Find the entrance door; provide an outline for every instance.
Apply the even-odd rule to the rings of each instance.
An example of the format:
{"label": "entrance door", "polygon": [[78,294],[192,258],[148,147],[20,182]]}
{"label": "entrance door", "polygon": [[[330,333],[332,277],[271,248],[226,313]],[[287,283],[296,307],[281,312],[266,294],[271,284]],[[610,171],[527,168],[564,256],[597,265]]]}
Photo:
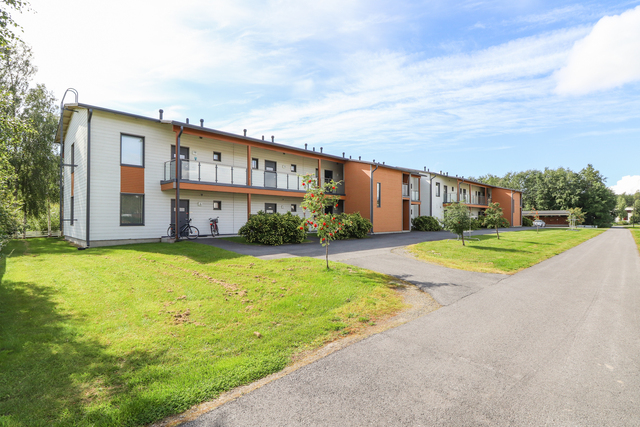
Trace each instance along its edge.
{"label": "entrance door", "polygon": [[[189,216],[189,200],[180,199],[179,220],[179,226],[178,231],[185,224],[188,222]],[[173,224],[175,223],[175,199],[171,199],[171,212],[170,223]]]}
{"label": "entrance door", "polygon": [[265,177],[264,182],[265,187],[277,188],[277,163],[274,161],[265,160]]}
{"label": "entrance door", "polygon": [[[181,165],[181,179],[189,180],[189,148],[181,146],[180,149],[180,159],[182,160]],[[171,145],[171,160],[175,160],[176,145]],[[171,176],[173,180],[175,173],[175,169],[172,167]]]}

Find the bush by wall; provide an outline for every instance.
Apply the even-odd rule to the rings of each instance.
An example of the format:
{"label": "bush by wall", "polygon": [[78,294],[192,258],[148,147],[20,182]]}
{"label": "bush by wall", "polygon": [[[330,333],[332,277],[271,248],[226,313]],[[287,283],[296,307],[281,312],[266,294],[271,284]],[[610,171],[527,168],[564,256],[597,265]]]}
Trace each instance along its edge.
{"label": "bush by wall", "polygon": [[241,227],[238,234],[242,236],[250,243],[257,243],[267,245],[280,245],[290,243],[300,243],[304,241],[307,235],[306,227],[303,224],[303,219],[294,215],[289,212],[282,214],[277,213],[269,214],[260,211],[257,215],[252,215],[249,219],[246,224]]}
{"label": "bush by wall", "polygon": [[522,225],[526,227],[532,227],[533,225],[533,220],[527,217],[523,217],[522,220]]}
{"label": "bush by wall", "polygon": [[413,218],[411,222],[412,224],[412,229],[418,231],[441,231],[442,228],[439,222],[435,217],[427,216],[418,216],[420,217]]}
{"label": "bush by wall", "polygon": [[353,238],[357,238],[360,239],[365,237],[370,231],[372,227],[372,224],[369,219],[363,218],[359,212],[356,213],[350,214],[343,213],[338,215],[337,216],[338,221],[344,224],[341,230],[339,230],[336,234],[335,240],[341,240]]}

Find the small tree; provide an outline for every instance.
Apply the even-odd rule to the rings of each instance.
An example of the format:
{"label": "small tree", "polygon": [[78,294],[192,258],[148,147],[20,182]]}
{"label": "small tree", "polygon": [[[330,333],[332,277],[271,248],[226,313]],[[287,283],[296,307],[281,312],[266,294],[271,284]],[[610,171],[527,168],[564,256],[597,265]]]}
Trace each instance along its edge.
{"label": "small tree", "polygon": [[632,223],[633,227],[635,227],[635,224],[640,222],[640,199],[636,199],[633,206],[634,208],[633,213],[630,218],[630,222]]}
{"label": "small tree", "polygon": [[461,237],[463,246],[465,246],[464,237],[464,231],[470,229],[472,225],[472,221],[469,214],[469,210],[466,205],[456,202],[448,206],[444,213],[444,228],[449,231],[456,234]]}
{"label": "small tree", "polygon": [[570,224],[570,228],[576,228],[576,225],[579,225],[583,223],[585,219],[585,214],[583,213],[581,208],[572,208],[568,209],[569,213],[568,217]]}
{"label": "small tree", "polygon": [[302,185],[306,188],[306,192],[302,206],[305,213],[306,221],[307,226],[317,229],[317,234],[320,240],[320,244],[326,249],[326,266],[329,270],[328,257],[328,248],[331,241],[336,239],[336,232],[342,229],[343,225],[347,223],[346,219],[338,220],[336,214],[332,213],[331,210],[338,207],[339,196],[332,194],[340,182],[336,182],[331,180],[322,184],[318,184],[318,179],[315,175],[307,174],[302,177],[303,180]]}
{"label": "small tree", "polygon": [[537,233],[539,233],[540,218],[539,214],[537,210],[535,210],[534,216],[535,226],[536,224]]}
{"label": "small tree", "polygon": [[503,211],[498,202],[494,202],[489,204],[488,208],[484,212],[485,216],[484,217],[483,225],[487,227],[495,228],[498,240],[499,238],[500,240],[498,228],[503,217]]}

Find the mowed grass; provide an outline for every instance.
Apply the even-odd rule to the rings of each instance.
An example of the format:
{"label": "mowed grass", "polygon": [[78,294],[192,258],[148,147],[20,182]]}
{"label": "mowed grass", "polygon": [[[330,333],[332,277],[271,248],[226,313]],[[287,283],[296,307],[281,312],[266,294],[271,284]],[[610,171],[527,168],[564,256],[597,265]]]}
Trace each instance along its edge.
{"label": "mowed grass", "polygon": [[266,261],[195,243],[129,245],[80,251],[59,240],[12,241],[0,263],[0,426],[129,426],[146,424],[185,410],[197,403],[211,399],[232,388],[262,378],[287,366],[296,354],[319,346],[342,335],[349,335],[404,306],[387,276],[334,262],[328,272],[322,260],[302,258]]}
{"label": "mowed grass", "polygon": [[421,260],[451,268],[480,272],[492,273],[513,274],[563,252],[605,231],[604,229],[580,229],[576,231],[564,229],[542,229],[538,232],[534,231],[524,231],[500,233],[500,240],[494,235],[472,236],[481,240],[471,241],[465,239],[465,246],[459,241],[453,240],[426,242],[410,246],[408,250]]}
{"label": "mowed grass", "polygon": [[632,228],[628,229],[630,230],[638,247],[639,252],[640,250],[640,228]]}

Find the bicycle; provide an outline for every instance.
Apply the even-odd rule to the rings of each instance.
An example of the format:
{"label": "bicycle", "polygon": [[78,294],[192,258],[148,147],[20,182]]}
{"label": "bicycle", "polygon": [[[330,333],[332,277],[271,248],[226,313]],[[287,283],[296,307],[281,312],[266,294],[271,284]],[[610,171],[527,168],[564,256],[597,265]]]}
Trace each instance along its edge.
{"label": "bicycle", "polygon": [[213,237],[220,234],[219,231],[218,225],[219,217],[215,217],[217,218],[209,218],[210,223],[211,235]]}
{"label": "bicycle", "polygon": [[[194,226],[190,225],[191,221],[190,217],[187,222],[180,228],[180,236],[185,237],[190,240],[198,239],[199,235],[199,230]],[[171,238],[175,238],[175,224],[171,223],[167,231],[167,235]]]}

